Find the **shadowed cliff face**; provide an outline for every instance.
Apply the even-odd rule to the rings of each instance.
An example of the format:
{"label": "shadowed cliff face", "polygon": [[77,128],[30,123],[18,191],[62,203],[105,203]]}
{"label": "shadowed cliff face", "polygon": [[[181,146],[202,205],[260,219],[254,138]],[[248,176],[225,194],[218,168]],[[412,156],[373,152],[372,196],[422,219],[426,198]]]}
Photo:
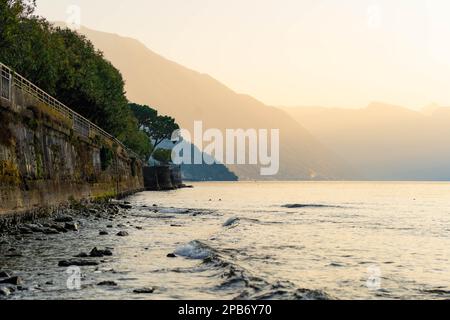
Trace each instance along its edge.
{"label": "shadowed cliff face", "polygon": [[298,123],[281,110],[267,106],[249,96],[237,94],[209,76],[191,70],[167,60],[151,51],[138,41],[111,34],[98,32],[83,28],[80,32],[86,35],[122,73],[126,82],[127,97],[132,101],[157,108],[162,113],[175,117],[182,127],[192,131],[195,120],[202,120],[205,128],[234,129],[280,129],[280,170],[277,176],[263,178],[260,174],[260,166],[228,166],[241,180],[254,179],[343,179],[354,177],[340,159],[323,146]]}
{"label": "shadowed cliff face", "polygon": [[327,146],[343,158],[368,179],[379,180],[450,180],[450,108],[436,107],[429,106],[421,112],[380,103],[374,103],[363,109],[338,109],[314,107],[282,108],[303,125]]}

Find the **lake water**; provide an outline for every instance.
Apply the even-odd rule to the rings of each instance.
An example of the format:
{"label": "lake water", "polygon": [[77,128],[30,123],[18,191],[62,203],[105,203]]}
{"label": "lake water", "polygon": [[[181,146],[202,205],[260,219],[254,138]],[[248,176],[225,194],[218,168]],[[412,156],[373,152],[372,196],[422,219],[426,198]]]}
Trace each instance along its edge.
{"label": "lake water", "polygon": [[[20,257],[1,258],[0,270],[10,270],[22,277],[28,290],[11,295],[12,299],[60,299],[323,299],[450,299],[450,184],[444,183],[197,183],[194,189],[185,189],[167,193],[147,192],[137,194],[127,199],[135,207],[114,223],[111,233],[125,229],[131,236],[122,238],[114,236],[98,237],[98,231],[107,227],[108,221],[82,220],[80,232],[46,237],[37,242],[32,235],[21,240],[3,240],[0,248],[4,253],[12,246],[22,253]],[[68,290],[66,269],[57,267],[58,261],[83,251],[89,252],[94,246],[113,248],[114,256],[104,260],[100,267],[82,267],[81,290]],[[133,289],[153,286],[154,294],[136,295]],[[116,287],[103,287],[95,285],[101,281],[116,281]],[[167,258],[168,253],[175,253],[176,258]]]}

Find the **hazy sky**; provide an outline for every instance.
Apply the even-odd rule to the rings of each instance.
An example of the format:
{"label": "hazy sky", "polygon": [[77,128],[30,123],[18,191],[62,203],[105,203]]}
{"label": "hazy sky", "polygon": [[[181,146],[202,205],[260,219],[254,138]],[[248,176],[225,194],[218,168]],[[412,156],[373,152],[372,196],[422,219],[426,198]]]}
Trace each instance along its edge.
{"label": "hazy sky", "polygon": [[434,102],[443,105],[450,105],[450,1],[446,0],[199,0],[129,0],[125,1],[97,0],[38,0],[38,13],[52,20],[66,21],[69,16],[67,10],[72,4],[81,7],[81,24],[94,29],[111,32],[139,39],[151,49],[174,61],[201,72],[210,74],[236,91],[249,94],[270,105],[312,105],[354,107],[363,107],[373,100],[419,108]]}

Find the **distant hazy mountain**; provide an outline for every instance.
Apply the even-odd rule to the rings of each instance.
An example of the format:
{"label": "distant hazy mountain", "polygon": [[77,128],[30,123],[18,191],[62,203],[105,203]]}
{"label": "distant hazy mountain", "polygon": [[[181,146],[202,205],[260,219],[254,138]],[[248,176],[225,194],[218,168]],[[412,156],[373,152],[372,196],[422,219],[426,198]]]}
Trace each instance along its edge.
{"label": "distant hazy mountain", "polygon": [[[126,81],[127,97],[134,102],[151,105],[163,113],[175,117],[182,127],[192,131],[194,120],[203,120],[205,128],[234,129],[242,128],[269,129],[281,129],[281,167],[278,175],[269,179],[293,180],[298,179],[344,179],[350,176],[350,172],[340,159],[323,146],[296,121],[278,108],[269,107],[251,97],[236,93],[209,76],[188,69],[156,54],[136,40],[83,28],[80,32],[86,35],[122,73]],[[259,166],[228,166],[243,180],[261,180]]]}
{"label": "distant hazy mountain", "polygon": [[406,108],[378,103],[374,103],[364,109],[340,109],[312,107],[282,108],[305,127],[323,143],[348,162],[365,178],[375,180],[450,180],[450,108],[443,108],[435,105],[431,105],[418,112]]}
{"label": "distant hazy mountain", "polygon": [[[204,162],[203,164],[199,165],[195,165],[185,164],[181,165],[182,173],[183,180],[190,181],[237,181],[239,178],[224,165],[219,163],[217,164],[209,165]],[[157,148],[172,150],[175,146],[174,142],[167,140],[161,143]],[[202,154],[198,148],[191,144],[190,146],[191,150],[191,154],[192,162],[193,163],[196,156],[202,155]],[[215,161],[211,156],[204,154],[203,153],[203,159],[207,159],[209,164]],[[158,165],[159,163],[153,159],[149,160],[151,165]]]}

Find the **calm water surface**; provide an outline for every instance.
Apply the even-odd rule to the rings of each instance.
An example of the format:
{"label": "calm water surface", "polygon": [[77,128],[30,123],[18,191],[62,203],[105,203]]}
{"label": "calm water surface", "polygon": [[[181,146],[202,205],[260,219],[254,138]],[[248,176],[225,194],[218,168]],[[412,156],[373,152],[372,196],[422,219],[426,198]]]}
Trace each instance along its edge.
{"label": "calm water surface", "polygon": [[[233,299],[237,298],[248,299],[450,299],[450,184],[440,183],[198,183],[194,188],[165,193],[149,192],[140,193],[128,199],[134,207],[126,216],[116,220],[110,236],[100,238],[97,232],[106,228],[110,221],[80,220],[82,227],[79,233],[50,236],[36,240],[35,234],[21,240],[4,239],[0,245],[2,255],[13,247],[21,253],[21,257],[1,257],[0,269],[12,271],[22,277],[29,290],[17,293],[10,298],[17,299]],[[109,247],[114,249],[114,256],[104,260],[100,267],[82,267],[82,290],[69,290],[66,285],[68,275],[65,269],[57,266],[59,260],[66,259],[82,251],[88,252],[94,247]],[[133,289],[154,286],[155,292],[150,295],[135,295]],[[98,281],[117,281],[118,287],[98,287]],[[120,230],[128,230],[130,237],[119,238],[113,235]],[[178,258],[168,258],[167,253],[175,253]]]}

